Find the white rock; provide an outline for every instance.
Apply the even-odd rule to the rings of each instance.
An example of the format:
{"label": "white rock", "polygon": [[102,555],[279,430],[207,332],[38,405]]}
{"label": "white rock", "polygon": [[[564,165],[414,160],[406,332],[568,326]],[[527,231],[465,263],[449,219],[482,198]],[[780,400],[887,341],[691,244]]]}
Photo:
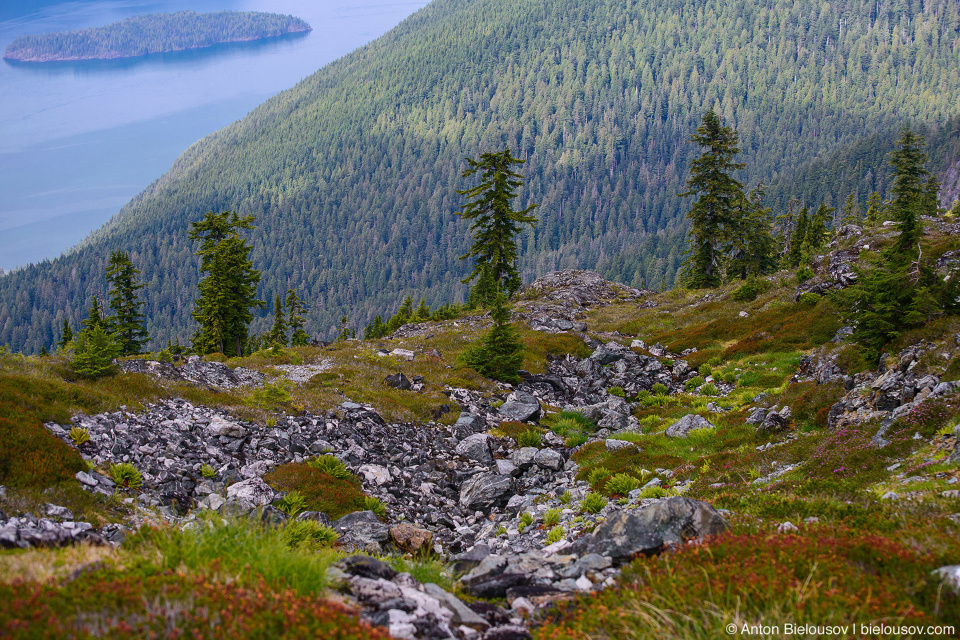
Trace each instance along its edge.
{"label": "white rock", "polygon": [[415,356],[414,352],[410,350],[402,349],[397,348],[390,352],[390,355],[404,359],[410,361],[414,360]]}
{"label": "white rock", "polygon": [[390,471],[386,468],[382,466],[370,464],[366,464],[359,467],[358,471],[368,483],[372,483],[379,486],[388,483],[392,478]]}
{"label": "white rock", "polygon": [[260,478],[252,478],[234,484],[227,488],[227,498],[234,498],[248,501],[257,506],[264,506],[271,503],[275,497],[275,492]]}
{"label": "white rock", "polygon": [[787,521],[777,526],[778,533],[785,533],[797,531],[799,530],[797,526],[788,521]]}
{"label": "white rock", "polygon": [[937,576],[956,593],[960,593],[960,565],[952,565],[941,567],[931,572],[931,575]]}
{"label": "white rock", "polygon": [[244,466],[240,470],[241,476],[248,479],[263,476],[273,467],[273,463],[265,460],[259,460]]}
{"label": "white rock", "polygon": [[637,447],[634,443],[628,441],[613,439],[607,439],[605,442],[606,449],[610,451],[615,451],[631,447]]}
{"label": "white rock", "polygon": [[238,437],[245,437],[249,432],[247,429],[236,423],[229,421],[218,415],[215,415],[207,426],[207,431],[213,435],[219,436]]}
{"label": "white rock", "polygon": [[531,615],[535,610],[535,606],[526,597],[518,597],[513,600],[511,607],[513,610],[522,614]]}
{"label": "white rock", "polygon": [[581,575],[576,581],[576,585],[579,590],[584,591],[588,591],[593,588],[593,583],[585,575]]}
{"label": "white rock", "polygon": [[199,508],[207,509],[215,511],[220,509],[220,508],[225,502],[222,496],[214,493],[210,493],[198,502]]}

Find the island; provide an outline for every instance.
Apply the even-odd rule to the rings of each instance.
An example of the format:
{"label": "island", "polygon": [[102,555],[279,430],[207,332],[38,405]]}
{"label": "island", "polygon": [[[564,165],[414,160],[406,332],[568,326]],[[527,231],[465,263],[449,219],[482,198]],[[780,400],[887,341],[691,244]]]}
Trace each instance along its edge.
{"label": "island", "polygon": [[137,16],[104,26],[74,31],[22,36],[14,40],[5,50],[4,59],[23,62],[39,62],[118,59],[143,56],[155,53],[182,51],[210,47],[218,44],[246,42],[311,31],[310,24],[295,16],[259,12],[229,11],[202,13],[192,11],[181,11],[176,13],[154,14]]}

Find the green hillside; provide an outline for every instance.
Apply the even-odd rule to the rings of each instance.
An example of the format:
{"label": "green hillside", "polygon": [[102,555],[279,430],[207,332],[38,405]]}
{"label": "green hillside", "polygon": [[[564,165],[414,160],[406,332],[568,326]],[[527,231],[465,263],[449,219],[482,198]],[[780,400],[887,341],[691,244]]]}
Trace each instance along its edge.
{"label": "green hillside", "polygon": [[[248,117],[192,146],[167,173],[68,256],[0,278],[0,342],[31,353],[56,340],[64,315],[77,324],[94,292],[104,290],[102,272],[111,250],[127,250],[144,273],[150,334],[159,342],[192,334],[191,305],[199,275],[186,227],[209,210],[234,209],[257,216],[253,261],[264,273],[263,300],[294,286],[312,308],[307,330],[328,335],[342,313],[361,326],[378,312],[391,311],[408,292],[433,304],[462,296],[467,229],[455,216],[464,157],[508,145],[527,162],[523,201],[540,203],[538,227],[522,236],[524,278],[562,267],[600,268],[611,278],[631,284],[671,284],[682,257],[685,204],[678,198],[692,149],[687,141],[706,108],[714,108],[740,131],[748,182],[791,176],[802,163],[908,121],[934,126],[955,115],[960,98],[960,9],[953,0],[861,1],[846,3],[726,0],[706,4],[689,0],[520,0],[437,0],[379,40],[330,65],[256,109]],[[254,329],[267,327],[269,308]]]}

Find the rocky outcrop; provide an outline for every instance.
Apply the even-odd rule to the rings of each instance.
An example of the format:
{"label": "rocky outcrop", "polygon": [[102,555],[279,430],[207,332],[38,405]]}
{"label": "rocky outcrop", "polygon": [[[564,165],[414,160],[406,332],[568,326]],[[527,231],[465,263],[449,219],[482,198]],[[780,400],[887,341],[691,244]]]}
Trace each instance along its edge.
{"label": "rocky outcrop", "polygon": [[673,438],[678,438],[687,437],[692,431],[702,429],[714,429],[714,425],[698,414],[688,414],[669,426],[665,432],[665,436]]}
{"label": "rocky outcrop", "polygon": [[222,363],[204,361],[198,356],[190,356],[183,365],[178,366],[168,363],[144,360],[127,360],[119,362],[120,370],[129,373],[141,373],[169,380],[189,382],[203,386],[225,388],[233,388],[245,386],[258,386],[264,383],[265,376],[258,372],[240,367],[231,368]]}

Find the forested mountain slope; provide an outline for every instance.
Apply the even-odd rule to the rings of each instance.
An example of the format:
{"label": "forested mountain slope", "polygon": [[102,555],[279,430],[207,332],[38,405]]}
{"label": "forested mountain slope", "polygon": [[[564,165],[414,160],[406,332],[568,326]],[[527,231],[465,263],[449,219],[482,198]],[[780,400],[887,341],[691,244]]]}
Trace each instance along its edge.
{"label": "forested mountain slope", "polygon": [[455,218],[464,157],[507,145],[527,161],[522,199],[539,203],[540,224],[522,237],[524,277],[563,267],[603,268],[607,276],[631,284],[670,284],[681,261],[685,206],[678,197],[693,149],[687,141],[705,109],[714,108],[740,131],[748,183],[788,176],[806,161],[907,121],[935,124],[955,115],[960,99],[960,9],[953,0],[824,2],[820,0],[723,0],[706,4],[692,0],[436,0],[382,38],[323,69],[229,127],[192,146],[165,175],[68,256],[0,278],[0,342],[32,353],[55,339],[64,315],[78,323],[93,293],[104,289],[103,270],[111,250],[126,249],[145,274],[148,327],[157,342],[192,334],[191,305],[199,275],[186,227],[209,210],[235,209],[256,215],[253,261],[264,273],[262,299],[293,286],[312,307],[308,331],[327,333],[341,313],[364,325],[377,311],[391,311],[408,292],[434,303],[461,296],[468,266],[457,260],[468,244],[466,225]]}

